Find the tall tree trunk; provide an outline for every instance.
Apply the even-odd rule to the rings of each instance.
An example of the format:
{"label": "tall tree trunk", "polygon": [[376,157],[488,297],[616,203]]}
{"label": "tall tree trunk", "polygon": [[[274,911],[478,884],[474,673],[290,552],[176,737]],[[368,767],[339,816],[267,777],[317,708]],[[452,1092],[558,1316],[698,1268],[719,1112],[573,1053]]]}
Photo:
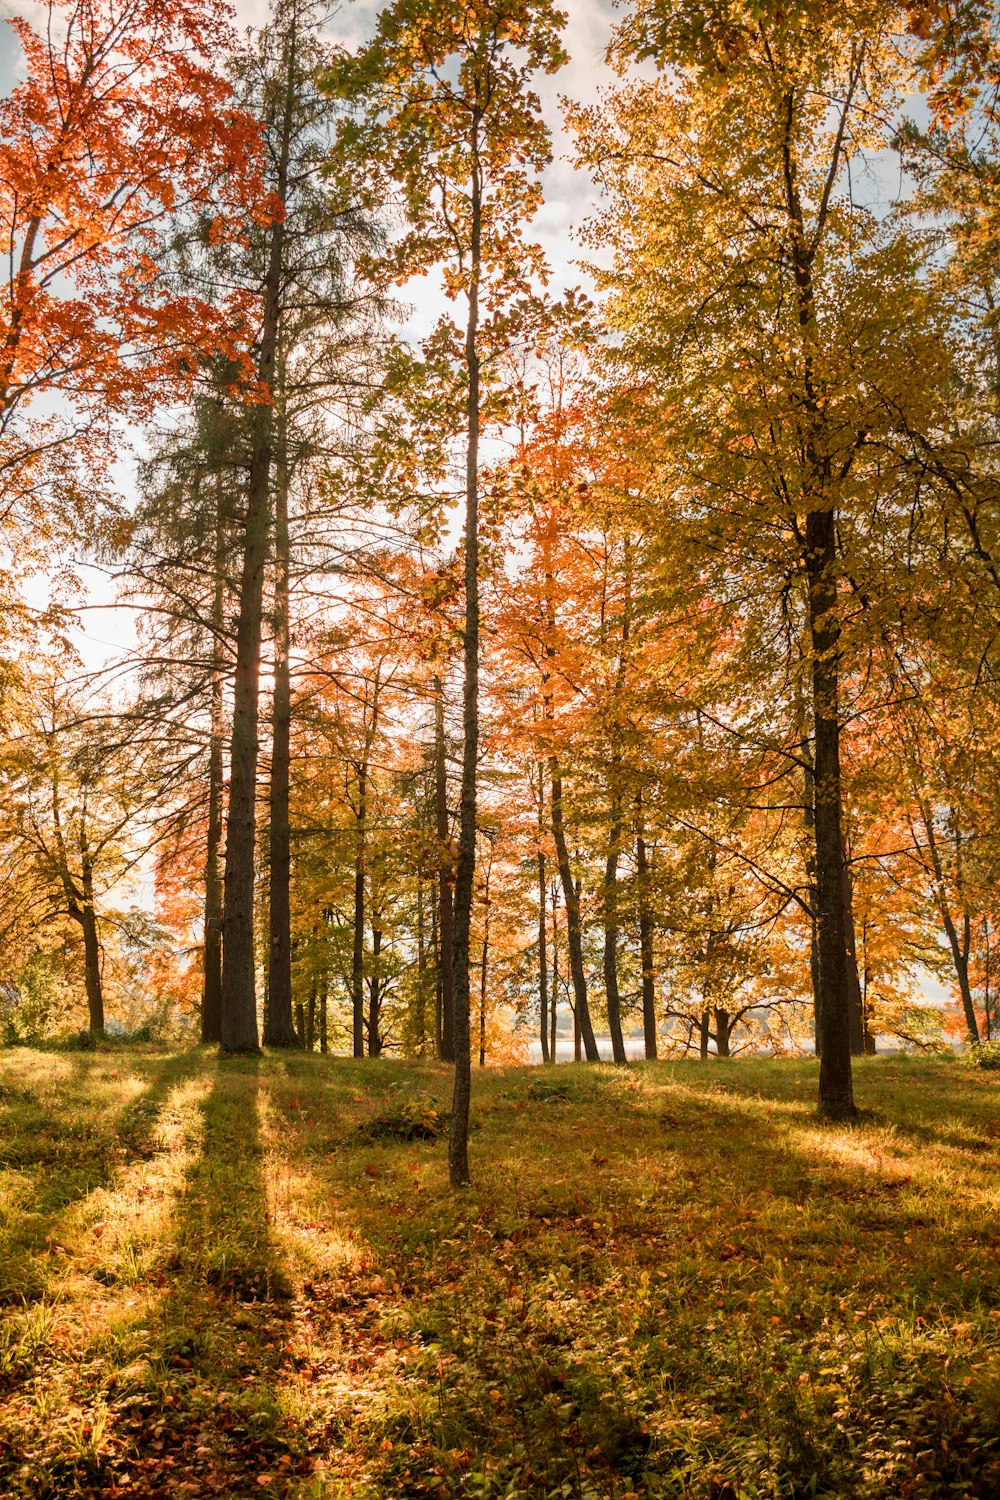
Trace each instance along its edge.
{"label": "tall tree trunk", "polygon": [[538,924],[540,1035],[541,1050],[543,1063],[550,1062],[549,1033],[549,1010],[547,952],[546,873],[546,864],[542,840],[544,824],[544,799],[545,779],[544,764],[539,764],[539,779],[537,868],[538,872]]}
{"label": "tall tree trunk", "polygon": [[729,1014],[724,1008],[717,1006],[714,1009],[716,1049],[717,1056],[721,1058],[729,1058],[731,1054],[730,1043],[732,1027],[732,1022]]}
{"label": "tall tree trunk", "polygon": [[812,660],[812,682],[815,746],[815,835],[818,937],[822,1003],[819,1019],[820,1055],[819,1112],[828,1118],[841,1119],[855,1114],[851,1062],[850,1003],[844,911],[845,862],[841,811],[842,803],[840,753],[839,653],[840,639],[835,572],[836,545],[835,518],[832,508],[808,512],[806,557]]}
{"label": "tall tree trunk", "polygon": [[453,873],[451,855],[451,836],[448,797],[446,747],[444,725],[444,692],[442,679],[436,675],[433,680],[435,712],[435,811],[438,854],[438,962],[440,997],[440,1025],[438,1033],[438,1056],[441,1061],[454,1061],[454,991],[453,968],[454,922]]}
{"label": "tall tree trunk", "polygon": [[353,1055],[357,1060],[365,1056],[364,1031],[364,956],[367,798],[368,765],[365,760],[357,767],[358,781],[358,798],[356,815],[352,968],[351,982]]}
{"label": "tall tree trunk", "polygon": [[381,991],[380,959],[382,931],[376,924],[372,925],[372,972],[369,984],[368,1055],[372,1058],[380,1056],[382,1051],[382,1038],[380,1030]]}
{"label": "tall tree trunk", "polygon": [[288,513],[289,471],[284,413],[279,402],[275,451],[275,517],[274,536],[275,570],[274,673],[270,794],[269,863],[269,928],[270,932],[268,1006],[264,1037],[265,1045],[278,1048],[301,1047],[303,1039],[296,1034],[292,1011],[290,909],[290,824],[289,801],[291,699],[290,662],[290,569]]}
{"label": "tall tree trunk", "polygon": [[[221,850],[223,830],[224,771],[223,760],[223,693],[222,664],[216,654],[211,687],[208,805],[205,878],[203,994],[201,1012],[201,1039],[204,1044],[221,1042],[222,982],[222,912]],[[218,576],[213,601],[213,616],[218,632],[222,627],[222,578]]]}
{"label": "tall tree trunk", "polygon": [[471,1089],[470,1020],[470,934],[476,858],[477,774],[479,738],[479,579],[478,480],[480,414],[478,334],[482,215],[482,184],[479,158],[481,113],[478,103],[473,109],[471,124],[472,164],[470,199],[470,268],[465,353],[468,382],[464,569],[465,591],[463,713],[463,747],[458,855],[456,872],[453,952],[455,1078],[449,1139],[449,1174],[453,1188],[469,1183],[468,1130]]}
{"label": "tall tree trunk", "polygon": [[84,944],[85,976],[85,986],[88,1005],[89,1031],[95,1037],[104,1036],[105,1022],[100,947],[94,895],[92,862],[85,842],[81,836],[82,876],[82,900],[79,919],[81,924]]}
{"label": "tall tree trunk", "polygon": [[417,922],[418,956],[416,1007],[415,1023],[414,1027],[417,1055],[423,1059],[426,1049],[426,999],[427,977],[427,955],[425,935],[425,922],[422,878],[417,878]]}
{"label": "tall tree trunk", "polygon": [[[272,403],[266,399],[253,407],[251,456],[248,475],[243,562],[239,595],[224,885],[222,1011],[222,1050],[232,1053],[259,1051],[255,983],[254,920],[254,880],[259,698],[263,582],[268,548],[268,498],[273,436]],[[282,295],[282,271],[285,229],[283,214],[271,225],[263,287],[263,310],[257,371],[258,382],[269,397],[273,391]],[[294,18],[288,36],[275,194],[283,210],[286,204],[295,94],[296,36]]]}
{"label": "tall tree trunk", "polygon": [[622,828],[620,807],[615,803],[612,814],[612,823],[605,869],[604,892],[604,936],[603,967],[609,1027],[614,1063],[625,1066],[627,1058],[622,1031],[618,971],[617,871]]}
{"label": "tall tree trunk", "polygon": [[489,935],[489,907],[488,896],[484,921],[484,932],[481,955],[479,1007],[479,1065],[481,1069],[485,1067],[486,1047],[486,1012],[488,969]]}
{"label": "tall tree trunk", "polygon": [[817,1058],[821,1055],[822,1024],[821,1020],[823,991],[820,970],[820,954],[818,932],[818,903],[816,881],[815,840],[815,774],[813,756],[808,736],[803,734],[801,745],[804,765],[804,791],[803,820],[809,845],[809,851],[806,861],[806,874],[810,919],[810,976],[814,1005],[814,1025],[815,1047]]}
{"label": "tall tree trunk", "polygon": [[710,1028],[710,1013],[707,1007],[701,1013],[699,1028],[699,1053],[701,1061],[705,1061],[709,1058]]}
{"label": "tall tree trunk", "polygon": [[579,891],[573,880],[564,826],[561,776],[557,759],[553,756],[550,761],[551,795],[550,799],[552,830],[566,911],[567,931],[567,942],[574,999],[574,1012],[588,1063],[600,1060],[590,1016],[582,950],[582,930]]}
{"label": "tall tree trunk", "polygon": [[657,1037],[654,974],[653,923],[650,910],[649,893],[649,867],[643,829],[641,799],[637,801],[638,823],[636,842],[636,864],[638,883],[639,924],[644,1051],[647,1060],[655,1060],[657,1056]]}
{"label": "tall tree trunk", "polygon": [[[539,976],[540,1020],[540,1038],[542,1061],[546,1064],[550,1062],[548,970],[546,894],[546,874],[544,853],[540,848],[537,854],[539,911],[538,922]],[[556,1002],[553,995],[553,1007]]]}
{"label": "tall tree trunk", "polygon": [[555,1066],[557,1059],[559,979],[558,914],[558,889],[554,880],[551,894],[552,922],[552,994],[550,1012],[550,1063]]}
{"label": "tall tree trunk", "polygon": [[319,1028],[320,1052],[325,1056],[328,1052],[328,1010],[329,988],[329,971],[324,969],[322,975],[319,999]]}
{"label": "tall tree trunk", "polygon": [[306,1020],[306,1025],[304,1041],[305,1050],[312,1052],[315,1048],[317,997],[317,982],[315,976],[311,982]]}

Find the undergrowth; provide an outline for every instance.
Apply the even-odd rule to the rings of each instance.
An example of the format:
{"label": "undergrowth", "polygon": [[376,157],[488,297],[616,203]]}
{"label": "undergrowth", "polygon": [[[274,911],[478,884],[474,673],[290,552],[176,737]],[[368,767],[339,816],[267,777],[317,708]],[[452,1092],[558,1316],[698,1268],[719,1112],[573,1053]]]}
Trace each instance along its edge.
{"label": "undergrowth", "polygon": [[814,1063],[666,1064],[489,1073],[475,1079],[472,1189],[456,1196],[447,1189],[447,1072],[436,1065],[363,1064],[294,1055],[221,1063],[211,1054],[43,1054],[22,1049],[0,1056],[0,1299],[0,1495],[14,1499],[281,1495],[288,1500],[444,1496],[505,1500],[792,1500],[812,1496],[990,1499],[1000,1493],[1000,1267],[997,1232],[998,1079],[944,1060],[872,1059],[857,1069],[862,1121],[839,1127],[816,1120]]}

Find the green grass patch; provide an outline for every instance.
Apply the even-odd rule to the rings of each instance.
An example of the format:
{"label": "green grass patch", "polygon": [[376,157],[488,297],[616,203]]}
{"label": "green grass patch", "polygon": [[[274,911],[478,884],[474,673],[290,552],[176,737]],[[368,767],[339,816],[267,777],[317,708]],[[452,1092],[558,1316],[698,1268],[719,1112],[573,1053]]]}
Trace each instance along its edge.
{"label": "green grass patch", "polygon": [[444,1067],[289,1056],[220,1063],[211,1053],[42,1054],[21,1049],[0,1056],[0,1297],[0,1495],[21,1498],[269,1495],[308,1500],[353,1496],[746,1500],[827,1496],[991,1499],[1000,1492],[1000,1232],[997,1218],[1000,1078],[944,1060],[868,1059],[856,1071],[862,1119],[848,1127],[817,1121],[813,1062],[688,1063],[498,1072],[475,1077],[472,1189],[455,1196],[447,1188]]}

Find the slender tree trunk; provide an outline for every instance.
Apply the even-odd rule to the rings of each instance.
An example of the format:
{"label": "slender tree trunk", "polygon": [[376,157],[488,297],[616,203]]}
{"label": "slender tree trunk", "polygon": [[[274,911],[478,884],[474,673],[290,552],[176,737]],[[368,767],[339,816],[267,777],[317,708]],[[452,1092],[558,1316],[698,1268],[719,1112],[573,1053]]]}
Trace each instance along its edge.
{"label": "slender tree trunk", "polygon": [[553,1066],[557,1061],[558,1017],[559,982],[560,977],[559,966],[558,921],[558,888],[553,880],[551,896],[552,920],[552,968],[553,980],[550,1021],[550,1060]]}
{"label": "slender tree trunk", "polygon": [[378,925],[372,925],[372,971],[369,988],[368,1041],[368,1055],[372,1058],[380,1056],[382,1051],[382,1039],[380,1030],[381,990],[380,959],[382,932]]}
{"label": "slender tree trunk", "polygon": [[275,516],[274,539],[275,565],[274,676],[270,794],[269,863],[269,928],[270,932],[268,1006],[264,1036],[265,1045],[278,1048],[295,1048],[304,1043],[294,1028],[292,1009],[290,913],[290,823],[289,800],[291,699],[290,662],[290,571],[288,515],[289,472],[284,415],[279,404],[275,450]]}
{"label": "slender tree trunk", "polygon": [[540,847],[537,853],[538,879],[538,901],[539,994],[540,1000],[540,1037],[542,1060],[546,1064],[550,1062],[547,942],[546,883],[545,855]]}
{"label": "slender tree trunk", "polygon": [[431,918],[431,942],[432,950],[437,956],[435,967],[435,1043],[436,1055],[439,1060],[443,1059],[442,1044],[442,1025],[443,1013],[442,990],[441,950],[438,938],[439,928],[439,911],[438,898],[432,901]]}
{"label": "slender tree trunk", "polygon": [[838,655],[840,642],[835,573],[836,539],[833,508],[810,511],[807,517],[807,569],[812,661],[812,682],[815,737],[815,833],[818,936],[821,980],[819,1113],[837,1120],[855,1114],[851,1064],[850,1003],[844,911],[845,868],[841,810],[839,671]]}
{"label": "slender tree trunk", "polygon": [[319,1028],[320,1052],[325,1056],[328,1052],[328,1020],[329,976],[328,971],[324,969],[320,986],[319,1005]]}
{"label": "slender tree trunk", "polygon": [[[224,772],[223,761],[223,686],[220,661],[216,660],[211,688],[207,845],[206,850],[204,926],[204,961],[201,1018],[201,1038],[204,1043],[221,1042],[222,912],[221,848],[223,829]],[[215,588],[219,615],[221,616],[221,579]]]}
{"label": "slender tree trunk", "polygon": [[441,1061],[454,1061],[454,986],[453,971],[454,920],[453,873],[451,855],[451,836],[448,797],[446,747],[444,727],[444,693],[442,679],[436,676],[433,681],[435,708],[435,810],[438,851],[438,937],[440,1004],[440,1024],[438,1034],[438,1056]]}
{"label": "slender tree trunk", "polygon": [[[254,880],[259,699],[263,583],[268,547],[268,498],[273,432],[271,401],[263,401],[253,407],[251,456],[248,477],[243,562],[239,595],[225,867],[221,1049],[231,1053],[259,1051],[255,985],[254,922]],[[281,308],[284,220],[280,217],[270,227],[267,264],[263,284],[263,309],[257,375],[259,383],[269,395],[273,390]],[[289,33],[275,195],[283,209],[287,199],[293,113],[295,106],[295,24]]]}
{"label": "slender tree trunk", "polygon": [[417,876],[417,915],[418,961],[415,1026],[415,1036],[417,1055],[422,1058],[426,1050],[426,1001],[427,965],[423,892],[423,880]]}
{"label": "slender tree trunk", "polygon": [[709,1056],[710,1030],[710,1013],[707,1007],[702,1011],[699,1026],[699,1053],[701,1061],[707,1061]]}
{"label": "slender tree trunk", "polygon": [[608,851],[606,861],[604,887],[604,936],[603,967],[609,1028],[612,1043],[613,1059],[617,1065],[626,1065],[627,1058],[622,1031],[618,971],[617,871],[622,828],[620,807],[616,804],[613,810]]}
{"label": "slender tree trunk", "polygon": [[574,1011],[588,1062],[599,1061],[599,1054],[590,1017],[582,949],[582,930],[579,891],[573,880],[563,818],[561,773],[555,756],[550,759],[552,829],[566,910],[567,930],[567,942],[574,999]]}
{"label": "slender tree trunk", "polygon": [[802,753],[805,766],[803,820],[809,844],[809,852],[806,862],[806,873],[810,918],[810,976],[814,1005],[814,1024],[815,1046],[817,1057],[821,1055],[823,989],[820,968],[820,952],[818,932],[818,902],[816,882],[815,841],[815,771],[809,739],[804,734],[802,742]]}
{"label": "slender tree trunk", "polygon": [[485,1067],[486,1051],[486,1012],[488,969],[489,931],[489,908],[487,900],[481,958],[480,975],[479,1016],[479,1065],[481,1069]]}
{"label": "slender tree trunk", "polygon": [[80,920],[84,942],[85,982],[89,1019],[89,1032],[96,1037],[104,1036],[105,1023],[100,946],[94,897],[92,868],[88,852],[82,844],[83,863],[82,868],[82,889],[83,899],[80,911]]}
{"label": "slender tree trunk", "polygon": [[353,1055],[357,1060],[365,1056],[364,1031],[364,962],[367,796],[368,770],[367,762],[363,761],[358,767],[358,795],[355,837],[354,907],[351,991]]}
{"label": "slender tree trunk", "polygon": [[306,1019],[305,1042],[305,1049],[310,1053],[315,1050],[316,1028],[317,996],[317,983],[315,977],[311,984]]}
{"label": "slender tree trunk", "polygon": [[957,977],[969,1043],[979,1045],[981,1038],[970,981],[969,960],[971,925],[968,913],[963,914],[963,935],[960,940],[955,923],[948,908],[942,905],[942,916]]}
{"label": "slender tree trunk", "polygon": [[478,480],[480,415],[478,333],[482,214],[482,188],[479,162],[481,113],[476,104],[471,122],[472,170],[470,197],[470,265],[468,318],[466,330],[465,359],[468,376],[465,533],[464,542],[465,616],[464,628],[463,745],[458,857],[456,870],[453,954],[455,1076],[449,1142],[449,1174],[453,1188],[469,1183],[468,1130],[471,1089],[470,1023],[470,934],[476,858],[477,772],[479,737],[479,583]]}
{"label": "slender tree trunk", "polygon": [[644,1051],[647,1060],[655,1060],[657,1056],[657,1039],[654,974],[653,927],[649,901],[649,871],[646,847],[642,826],[641,798],[639,804],[639,826],[636,839],[636,864],[638,884],[639,923]]}

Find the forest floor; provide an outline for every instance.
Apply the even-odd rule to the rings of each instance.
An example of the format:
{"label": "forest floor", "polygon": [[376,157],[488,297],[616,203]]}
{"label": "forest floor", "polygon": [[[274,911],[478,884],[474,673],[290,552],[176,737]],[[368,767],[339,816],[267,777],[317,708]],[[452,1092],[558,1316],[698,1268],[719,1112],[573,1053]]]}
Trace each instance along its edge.
{"label": "forest floor", "polygon": [[649,1064],[490,1072],[474,1078],[472,1189],[452,1195],[433,1096],[446,1103],[448,1079],[443,1067],[290,1055],[221,1062],[209,1051],[14,1052],[0,1056],[0,1496],[52,1500],[74,1497],[464,1497],[627,1500],[631,1497],[995,1497],[1000,1495],[1000,1079],[949,1060],[870,1059],[856,1070],[861,1119],[846,1127],[815,1118],[815,1062]]}

